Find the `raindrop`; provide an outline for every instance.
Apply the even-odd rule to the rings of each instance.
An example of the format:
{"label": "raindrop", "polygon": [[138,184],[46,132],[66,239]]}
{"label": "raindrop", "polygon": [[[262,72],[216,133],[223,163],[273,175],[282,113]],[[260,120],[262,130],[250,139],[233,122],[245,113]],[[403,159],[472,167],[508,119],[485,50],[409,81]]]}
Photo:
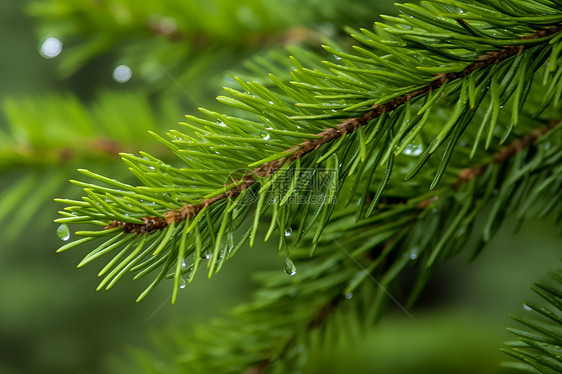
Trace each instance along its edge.
{"label": "raindrop", "polygon": [[227,127],[227,126],[224,122],[219,119],[218,121],[217,119],[217,124],[218,124],[222,127]]}
{"label": "raindrop", "polygon": [[423,149],[424,148],[420,145],[409,144],[404,148],[403,152],[405,155],[412,156],[418,156],[422,153]]}
{"label": "raindrop", "polygon": [[337,55],[334,55],[334,58],[337,60],[342,60],[342,57]]}
{"label": "raindrop", "polygon": [[274,105],[274,102],[272,101],[267,102],[271,105]]}
{"label": "raindrop", "polygon": [[208,252],[205,256],[205,257],[207,260],[211,259],[211,254],[209,253]]}
{"label": "raindrop", "polygon": [[182,269],[184,269],[188,266],[187,265],[184,259],[182,259],[181,265]]}
{"label": "raindrop", "polygon": [[125,65],[119,65],[114,69],[113,74],[113,78],[116,82],[120,83],[124,83],[130,80],[132,76],[132,72],[131,68]]}
{"label": "raindrop", "polygon": [[261,132],[260,130],[260,137],[264,139],[264,140],[268,140],[270,139],[270,135],[266,132],[262,130]]}
{"label": "raindrop", "polygon": [[353,297],[353,293],[351,292],[350,292],[345,295],[346,299],[351,299]]}
{"label": "raindrop", "polygon": [[528,310],[529,311],[533,309],[526,304],[523,304],[523,308],[524,310]]}
{"label": "raindrop", "polygon": [[68,226],[65,224],[61,224],[57,229],[56,233],[57,233],[58,238],[62,240],[63,241],[68,241],[70,238],[70,232]]}
{"label": "raindrop", "polygon": [[292,228],[290,227],[286,228],[286,229],[284,233],[284,236],[287,237],[291,236],[292,232]]}
{"label": "raindrop", "polygon": [[411,249],[409,253],[409,258],[412,260],[414,260],[418,258],[418,254],[420,250],[420,248],[416,246]]}
{"label": "raindrop", "polygon": [[186,279],[182,277],[181,279],[180,277],[180,281],[179,286],[181,289],[185,288],[187,284],[187,280]]}
{"label": "raindrop", "polygon": [[155,167],[153,166],[149,166],[149,169],[154,170],[155,170]]}
{"label": "raindrop", "polygon": [[296,267],[290,258],[286,257],[288,258],[285,258],[285,263],[284,270],[288,275],[292,275],[291,276],[296,274]]}
{"label": "raindrop", "polygon": [[58,39],[54,37],[49,37],[41,44],[40,51],[41,56],[45,58],[50,59],[57,57],[62,51],[63,46],[62,42]]}

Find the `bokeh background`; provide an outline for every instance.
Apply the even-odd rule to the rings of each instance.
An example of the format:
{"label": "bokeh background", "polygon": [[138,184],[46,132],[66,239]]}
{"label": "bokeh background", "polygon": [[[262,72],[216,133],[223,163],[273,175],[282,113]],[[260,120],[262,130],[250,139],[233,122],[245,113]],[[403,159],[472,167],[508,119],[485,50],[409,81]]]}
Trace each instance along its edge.
{"label": "bokeh background", "polygon": [[[176,305],[170,306],[170,290],[162,285],[142,303],[133,302],[145,283],[123,279],[111,292],[96,292],[98,267],[75,268],[85,252],[78,250],[60,254],[54,253],[60,244],[53,221],[59,206],[51,199],[78,190],[67,183],[47,189],[50,180],[76,178],[75,168],[82,167],[78,156],[77,165],[44,156],[44,162],[24,160],[22,154],[9,151],[21,146],[21,138],[1,136],[0,145],[0,237],[0,373],[89,373],[137,373],[141,352],[155,352],[159,336],[170,330],[187,330],[248,299],[256,287],[251,275],[254,271],[282,269],[282,259],[266,244],[242,250],[218,275],[209,280],[202,276],[183,290]],[[516,324],[508,319],[507,313],[524,313],[522,302],[534,299],[528,285],[560,266],[560,239],[552,223],[547,221],[526,222],[516,234],[515,222],[508,220],[490,246],[471,264],[461,255],[440,268],[412,313],[414,320],[396,310],[390,309],[377,328],[361,337],[313,344],[305,373],[499,373],[501,360],[507,360],[499,350],[503,341],[512,339],[503,327]],[[65,39],[59,55],[48,58],[40,53],[49,29],[36,17],[29,17],[30,1],[5,0],[0,5],[0,134],[28,127],[30,119],[13,115],[13,106],[35,113],[41,126],[53,129],[51,137],[63,136],[77,125],[66,112],[79,105],[94,109],[104,99],[100,92],[124,93],[143,91],[150,106],[162,97],[174,98],[158,120],[161,131],[174,127],[184,114],[194,113],[197,105],[214,106],[213,98],[232,74],[223,71],[249,71],[242,61],[266,48],[262,42],[233,46],[221,38],[212,52],[192,51],[186,65],[193,66],[186,75],[176,74],[184,65],[171,67],[135,50],[135,40],[127,39],[78,64],[62,63],[66,50]],[[341,31],[337,15],[327,13],[315,20],[319,28],[293,21],[290,41],[285,31],[266,47],[272,48],[308,37],[321,39],[318,33],[338,37]],[[6,198],[21,179],[35,173],[40,175],[18,199]],[[104,159],[86,161],[99,171],[113,173],[117,158],[108,156]],[[145,65],[130,57],[132,77],[118,78],[115,68],[126,62],[127,55],[149,60]],[[132,113],[123,108],[123,115],[106,115],[105,120],[117,127],[136,126],[125,118]],[[70,94],[78,102],[68,107],[47,98]],[[322,12],[322,2],[309,1],[309,21]],[[126,144],[126,151],[142,150],[147,138],[139,133],[139,146],[133,140]],[[342,23],[370,27],[366,19],[345,18]],[[380,12],[393,12],[389,2],[377,2]],[[239,12],[230,16],[243,19],[250,17],[247,13]],[[139,7],[150,9],[152,2],[138,1]],[[379,11],[374,9],[372,15],[361,15],[374,20]],[[46,102],[43,108],[24,103]],[[147,359],[150,365],[159,365],[156,359]],[[149,80],[150,74],[159,74],[159,79]],[[64,1],[50,1],[64,7]],[[210,66],[209,60],[221,60]],[[234,60],[223,56],[237,56]]]}

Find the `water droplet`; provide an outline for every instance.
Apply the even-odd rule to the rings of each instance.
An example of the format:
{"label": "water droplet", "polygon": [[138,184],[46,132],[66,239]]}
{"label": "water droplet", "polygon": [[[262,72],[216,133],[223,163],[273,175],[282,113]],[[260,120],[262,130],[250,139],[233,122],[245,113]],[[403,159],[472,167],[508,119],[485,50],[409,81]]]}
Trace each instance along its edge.
{"label": "water droplet", "polygon": [[116,82],[120,83],[124,83],[130,80],[132,76],[132,72],[131,68],[125,65],[119,65],[114,69],[113,74],[113,78]]}
{"label": "water droplet", "polygon": [[265,140],[269,140],[270,138],[270,134],[268,134],[268,133],[264,131],[260,131],[260,137],[264,139]]}
{"label": "water droplet", "polygon": [[216,122],[222,127],[227,127],[227,126],[222,120],[218,119]]}
{"label": "water droplet", "polygon": [[149,169],[154,170],[155,170],[155,167],[153,166],[149,166]]}
{"label": "water droplet", "polygon": [[181,265],[182,269],[185,269],[187,267],[186,263],[184,259],[182,259]]}
{"label": "water droplet", "polygon": [[211,254],[209,253],[208,252],[205,256],[205,257],[207,260],[211,259]]}
{"label": "water droplet", "polygon": [[346,299],[351,299],[353,297],[353,293],[351,292],[350,292],[345,295]]}
{"label": "water droplet", "polygon": [[414,260],[418,258],[419,247],[415,247],[411,249],[410,252],[409,256],[411,260]]}
{"label": "water droplet", "polygon": [[285,257],[285,263],[284,270],[288,275],[292,275],[291,276],[296,274],[296,267],[291,259],[287,257],[286,259]]}
{"label": "water droplet", "polygon": [[181,277],[180,280],[179,286],[181,289],[185,288],[187,284],[187,280],[185,278]]}
{"label": "water droplet", "polygon": [[526,304],[523,304],[523,308],[524,310],[528,310],[529,311],[533,309]]}
{"label": "water droplet", "polygon": [[342,60],[342,57],[337,55],[334,55],[334,58],[337,60]]}
{"label": "water droplet", "polygon": [[50,59],[57,57],[62,51],[63,46],[62,42],[58,39],[54,37],[49,37],[41,44],[40,51],[41,56],[45,58]]}
{"label": "water droplet", "polygon": [[544,145],[544,149],[550,149],[551,145],[551,143],[549,142],[545,142]]}
{"label": "water droplet", "polygon": [[70,232],[68,226],[65,224],[61,224],[57,229],[56,233],[57,233],[58,238],[62,240],[63,241],[68,241],[70,238]]}
{"label": "water droplet", "polygon": [[410,156],[418,156],[422,153],[423,149],[422,145],[415,145],[411,143],[406,146],[403,151],[404,154]]}
{"label": "water droplet", "polygon": [[284,236],[287,237],[291,236],[292,232],[292,228],[290,227],[286,228],[286,229],[284,233]]}
{"label": "water droplet", "polygon": [[271,105],[274,105],[274,102],[272,101],[267,102]]}

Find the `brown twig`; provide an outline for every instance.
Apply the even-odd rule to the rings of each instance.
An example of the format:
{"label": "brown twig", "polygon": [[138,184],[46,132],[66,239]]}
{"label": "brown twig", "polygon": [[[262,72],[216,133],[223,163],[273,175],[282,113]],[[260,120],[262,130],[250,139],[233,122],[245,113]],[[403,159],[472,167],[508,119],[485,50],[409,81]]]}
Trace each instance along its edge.
{"label": "brown twig", "polygon": [[[178,223],[184,220],[193,218],[204,208],[218,201],[236,196],[256,182],[258,177],[268,177],[280,169],[285,163],[289,163],[299,159],[323,145],[346,134],[350,133],[367,124],[384,113],[391,111],[417,97],[435,90],[449,82],[467,76],[477,69],[484,68],[498,63],[521,52],[531,46],[527,45],[510,46],[498,51],[487,53],[479,57],[477,61],[467,66],[464,70],[454,73],[444,73],[436,74],[435,79],[428,84],[411,92],[395,98],[386,103],[376,105],[360,116],[348,119],[332,128],[327,129],[319,133],[317,138],[305,141],[286,150],[287,156],[264,164],[242,177],[242,183],[214,197],[205,199],[198,204],[187,204],[176,210],[172,210],[165,213],[163,218],[154,216],[141,218],[145,223],[141,224],[113,221],[104,227],[108,228],[123,227],[124,232],[139,234],[156,231],[163,228],[172,223]],[[562,30],[562,24],[545,29],[537,31],[530,35],[524,37],[521,39],[536,39],[551,35]]]}

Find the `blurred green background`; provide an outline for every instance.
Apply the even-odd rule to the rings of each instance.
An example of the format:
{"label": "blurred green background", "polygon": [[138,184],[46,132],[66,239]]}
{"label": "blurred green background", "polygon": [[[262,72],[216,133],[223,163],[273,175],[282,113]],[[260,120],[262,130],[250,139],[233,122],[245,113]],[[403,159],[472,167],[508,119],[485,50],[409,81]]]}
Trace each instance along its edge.
{"label": "blurred green background", "polygon": [[[186,329],[248,299],[256,286],[250,277],[254,271],[276,269],[282,272],[282,262],[273,249],[266,245],[243,249],[220,274],[209,280],[202,276],[183,291],[176,305],[170,306],[170,290],[165,286],[160,287],[145,301],[139,304],[133,302],[145,283],[125,279],[110,292],[95,292],[97,266],[74,269],[86,250],[55,254],[60,242],[55,233],[57,225],[51,222],[60,206],[46,200],[37,211],[24,212],[31,217],[16,237],[8,235],[5,224],[0,241],[0,373],[136,373],[129,348],[153,349],[151,336],[168,329]],[[306,373],[500,373],[499,363],[507,358],[498,350],[503,341],[512,339],[503,327],[516,324],[509,320],[507,313],[523,313],[522,302],[534,298],[527,286],[559,266],[560,244],[554,225],[548,222],[528,221],[516,235],[514,222],[507,222],[490,247],[471,264],[462,256],[455,258],[438,271],[412,313],[414,321],[399,311],[390,309],[376,329],[358,338],[314,343]],[[95,59],[69,78],[62,78],[57,59],[45,59],[38,53],[41,43],[35,31],[36,21],[25,15],[26,1],[9,0],[0,2],[0,102],[10,98],[17,100],[60,92],[72,92],[85,103],[91,103],[99,89],[120,90],[131,88],[111,80],[115,62],[108,55]],[[15,169],[0,175],[0,193],[26,170]],[[175,117],[178,122],[194,105],[190,103],[179,106]],[[211,99],[211,95],[195,95],[205,106]],[[14,207],[14,221],[20,215],[25,206]],[[239,68],[239,64],[225,62],[224,68]],[[7,120],[2,113],[0,128],[7,128]],[[172,94],[183,95],[183,87],[176,87]],[[172,128],[176,125],[171,121],[162,128]],[[209,88],[209,92],[219,93],[218,87]]]}

